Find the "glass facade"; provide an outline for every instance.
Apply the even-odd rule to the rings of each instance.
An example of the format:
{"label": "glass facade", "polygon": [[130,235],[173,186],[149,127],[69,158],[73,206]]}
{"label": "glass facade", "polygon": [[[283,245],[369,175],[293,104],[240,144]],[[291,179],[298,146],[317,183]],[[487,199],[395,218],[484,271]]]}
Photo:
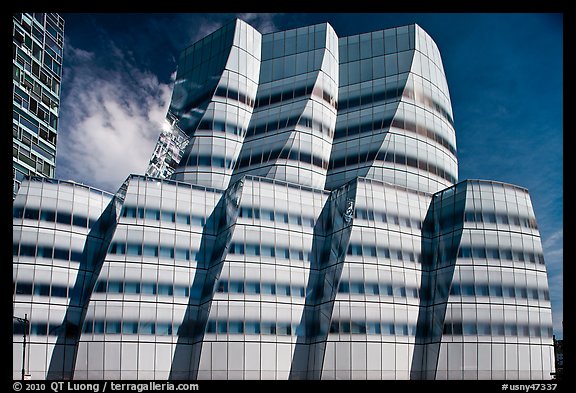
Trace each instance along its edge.
{"label": "glass facade", "polygon": [[[29,370],[34,378],[116,379],[549,379],[554,367],[550,300],[543,251],[529,194],[521,187],[491,181],[457,180],[456,146],[450,100],[439,52],[432,40],[417,24],[340,39],[328,23],[263,35],[237,19],[182,52],[168,120],[183,139],[164,138],[164,148],[154,152],[154,176],[131,175],[114,196],[68,182],[34,179],[24,182],[14,204],[14,308],[31,316]],[[14,328],[14,377],[20,374],[21,338]]]}
{"label": "glass facade", "polygon": [[21,183],[26,176],[41,176],[50,178],[54,177],[55,171],[56,145],[60,100],[60,88],[62,73],[62,64],[64,29],[64,20],[56,13],[14,13],[13,18],[13,173],[13,197],[15,197]]}

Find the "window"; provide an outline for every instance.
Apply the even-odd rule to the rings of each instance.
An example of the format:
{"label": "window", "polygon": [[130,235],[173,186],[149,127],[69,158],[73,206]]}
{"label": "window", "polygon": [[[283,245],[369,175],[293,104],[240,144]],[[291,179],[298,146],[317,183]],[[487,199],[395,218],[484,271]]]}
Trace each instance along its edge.
{"label": "window", "polygon": [[108,293],[122,293],[124,289],[123,287],[123,283],[122,282],[114,281],[110,281],[108,284]]}
{"label": "window", "polygon": [[532,337],[540,337],[541,335],[540,330],[540,326],[530,326],[529,329],[529,336]]}
{"label": "window", "polygon": [[473,248],[472,251],[472,256],[475,258],[486,258],[486,252],[484,248]]}
{"label": "window", "polygon": [[341,281],[339,285],[338,292],[341,293],[349,293],[350,291],[349,283],[344,281]]}
{"label": "window", "polygon": [[394,296],[399,297],[406,297],[406,288],[404,287],[394,287]]}
{"label": "window", "polygon": [[270,246],[261,246],[261,250],[262,256],[269,257],[275,257],[275,251],[274,247]]}
{"label": "window", "polygon": [[364,322],[358,321],[351,321],[351,333],[354,334],[365,334],[366,332],[366,326]]}
{"label": "window", "polygon": [[39,210],[26,208],[24,215],[24,218],[27,219],[38,220],[39,216]]}
{"label": "window", "polygon": [[291,291],[293,295],[294,296],[305,297],[305,288],[301,286],[292,286]]}
{"label": "window", "polygon": [[54,248],[54,259],[64,260],[68,260],[69,258],[69,250],[56,248],[55,250]]}
{"label": "window", "polygon": [[51,293],[52,297],[59,297],[66,298],[67,296],[67,292],[68,288],[65,286],[61,286],[53,285],[52,288]]}
{"label": "window", "polygon": [[476,325],[475,323],[464,323],[463,326],[463,334],[466,335],[475,335],[477,334],[477,330]]}
{"label": "window", "polygon": [[488,213],[484,212],[483,214],[483,218],[484,222],[491,223],[496,223],[496,215],[493,213]]}
{"label": "window", "polygon": [[229,292],[232,293],[244,293],[244,283],[240,281],[231,281],[229,285]]}
{"label": "window", "polygon": [[353,282],[351,283],[350,284],[350,293],[355,294],[364,294],[364,286],[362,282]]}
{"label": "window", "polygon": [[366,294],[371,295],[379,295],[379,288],[377,283],[367,283],[365,284]]}
{"label": "window", "polygon": [[145,218],[158,221],[160,218],[160,212],[159,210],[151,209],[146,209],[145,214]]}
{"label": "window", "polygon": [[231,253],[229,254],[244,254],[244,245],[239,243],[231,243],[229,252]]}
{"label": "window", "polygon": [[168,296],[172,296],[173,294],[173,286],[170,284],[158,284],[158,294],[161,295]]}
{"label": "window", "polygon": [[381,295],[389,296],[393,296],[393,289],[392,285],[386,284],[379,284],[379,291]]}
{"label": "window", "polygon": [[51,295],[50,294],[50,285],[48,284],[35,284],[34,289],[34,295],[47,296]]}
{"label": "window", "polygon": [[366,246],[363,251],[365,255],[372,257],[376,257],[377,256],[376,247],[372,246]]}
{"label": "window", "polygon": [[270,221],[274,221],[275,219],[274,211],[268,210],[263,210],[262,213],[263,218]]}
{"label": "window", "polygon": [[191,219],[191,224],[195,226],[204,226],[205,224],[205,222],[204,217],[192,216]]}
{"label": "window", "polygon": [[390,323],[386,323],[382,324],[382,334],[387,335],[395,335],[395,328],[394,324]]}
{"label": "window", "polygon": [[[91,334],[93,330],[93,321],[91,320],[85,320],[82,330],[83,333],[86,333]],[[15,332],[14,332],[15,334],[17,333]]]}
{"label": "window", "polygon": [[175,213],[173,212],[162,211],[161,214],[161,220],[167,222],[175,222]]}
{"label": "window", "polygon": [[508,249],[503,249],[505,250],[499,250],[500,252],[500,258],[504,260],[513,260],[512,253],[512,251]]}
{"label": "window", "polygon": [[242,334],[244,331],[243,321],[230,321],[229,326],[229,330],[227,331],[231,334]]}
{"label": "window", "polygon": [[505,335],[505,331],[504,326],[503,324],[493,324],[495,325],[491,325],[491,334],[495,336],[503,336]]}
{"label": "window", "polygon": [[217,288],[216,291],[220,293],[224,293],[228,292],[228,281],[224,280],[219,280],[217,284]]}
{"label": "window", "polygon": [[509,298],[513,298],[516,296],[515,293],[515,288],[511,286],[505,286],[502,288],[503,292],[503,296]]}
{"label": "window", "polygon": [[488,323],[478,323],[478,324],[477,328],[478,332],[477,334],[481,336],[486,336],[491,335],[491,330],[492,332],[491,325]]}
{"label": "window", "polygon": [[505,335],[510,336],[516,336],[518,335],[517,326],[513,324],[506,324],[504,327]]}
{"label": "window", "polygon": [[104,321],[94,321],[93,333],[98,334],[103,334],[104,332]]}
{"label": "window", "polygon": [[136,322],[128,322],[124,321],[122,324],[122,334],[137,334],[138,332],[138,323]]}
{"label": "window", "polygon": [[79,216],[74,214],[72,224],[73,226],[84,227],[84,229],[87,225],[87,221],[88,221],[86,217]]}
{"label": "window", "polygon": [[259,245],[255,244],[247,244],[245,248],[245,254],[251,256],[259,256],[260,254],[260,249]]}
{"label": "window", "polygon": [[400,335],[407,336],[408,334],[408,328],[407,324],[397,324],[396,323],[395,328],[396,335]]}
{"label": "window", "polygon": [[175,251],[175,258],[179,260],[189,260],[190,258],[190,252],[188,249],[176,248]]}
{"label": "window", "polygon": [[187,225],[190,225],[191,221],[190,222],[190,217],[188,214],[182,213],[176,213],[176,223]]}
{"label": "window", "polygon": [[459,283],[453,283],[450,290],[450,295],[452,295],[456,296],[461,295],[461,289]]}
{"label": "window", "polygon": [[140,334],[148,335],[152,335],[155,334],[155,323],[152,321],[146,321],[142,322],[141,320],[140,324],[140,328],[139,330]]}
{"label": "window", "polygon": [[48,327],[46,323],[31,323],[30,335],[47,335]]}
{"label": "window", "polygon": [[527,288],[522,287],[518,288],[517,286],[516,291],[516,296],[517,298],[526,299],[528,298]]}
{"label": "window", "polygon": [[211,320],[207,322],[206,333],[216,333],[216,321],[212,320]]}
{"label": "window", "polygon": [[221,333],[228,333],[228,323],[227,325],[226,321],[217,321],[216,324],[216,332]]}
{"label": "window", "polygon": [[524,257],[524,253],[521,251],[512,251],[513,257],[514,260],[523,262],[525,261]]}
{"label": "window", "polygon": [[262,322],[261,325],[261,332],[262,334],[266,334],[275,335],[276,333],[276,324],[273,322]]}
{"label": "window", "polygon": [[171,323],[157,323],[156,326],[156,330],[155,334],[158,335],[172,335],[172,327]]}
{"label": "window", "polygon": [[452,334],[455,335],[462,335],[463,333],[463,327],[461,322],[453,322],[452,327]]}
{"label": "window", "polygon": [[[23,216],[24,209],[22,208],[18,208],[14,207],[13,210],[13,218],[22,218]],[[43,212],[44,214],[49,212]],[[40,219],[44,219],[44,220],[46,219],[42,218]],[[53,211],[52,214],[54,214]],[[51,221],[53,221],[52,219]]]}
{"label": "window", "polygon": [[277,294],[280,296],[289,296],[291,295],[290,286],[285,284],[277,284]]}
{"label": "window", "polygon": [[56,220],[56,222],[61,223],[66,225],[70,225],[72,220],[72,218],[71,214],[68,213],[58,212]]}
{"label": "window", "polygon": [[125,217],[132,218],[136,218],[136,208],[134,207],[124,207],[123,213],[122,216]]}
{"label": "window", "polygon": [[159,254],[161,258],[166,258],[173,259],[174,257],[174,248],[169,246],[160,246],[160,252]]}
{"label": "window", "polygon": [[475,289],[473,284],[462,284],[461,289],[462,287],[462,295],[465,296],[475,296]]}
{"label": "window", "polygon": [[36,247],[33,245],[20,245],[20,256],[35,256],[36,254]]}
{"label": "window", "polygon": [[369,334],[381,334],[380,322],[367,322],[366,325],[366,333]]}
{"label": "window", "polygon": [[97,293],[105,293],[106,291],[107,285],[106,281],[98,281],[95,286],[94,292],[95,291]]}
{"label": "window", "polygon": [[377,251],[378,257],[389,258],[390,258],[390,251],[386,248],[378,248]]}
{"label": "window", "polygon": [[119,334],[121,331],[121,326],[119,321],[107,321],[106,324],[106,333],[109,334]]}
{"label": "window", "polygon": [[358,256],[362,256],[362,246],[360,245],[350,245],[348,249],[348,255]]}
{"label": "window", "polygon": [[523,337],[529,337],[530,333],[529,326],[524,324],[520,325],[518,325],[518,336]]}
{"label": "window", "polygon": [[492,296],[501,297],[503,296],[502,287],[498,285],[493,285],[489,286],[489,295]]}
{"label": "window", "polygon": [[251,207],[241,207],[239,214],[239,217],[246,218],[252,218],[253,216],[253,212]]}
{"label": "window", "polygon": [[157,291],[156,284],[157,283],[142,283],[141,286],[141,293],[143,294],[152,295],[156,295],[156,289]]}
{"label": "window", "polygon": [[302,225],[302,221],[300,216],[294,215],[289,215],[289,223],[295,225]]}
{"label": "window", "polygon": [[276,291],[275,284],[271,283],[262,283],[261,286],[261,292],[262,294],[271,295],[275,295],[276,293]]}
{"label": "window", "polygon": [[245,285],[245,293],[250,294],[260,294],[260,283],[256,282],[247,282]]}
{"label": "window", "polygon": [[142,255],[142,245],[138,244],[128,244],[127,247],[127,255],[135,256],[139,256]]}
{"label": "window", "polygon": [[463,258],[470,258],[471,256],[471,249],[466,247],[461,247],[459,250],[459,252],[458,257]]}
{"label": "window", "polygon": [[155,245],[144,245],[143,250],[143,254],[144,256],[148,256],[157,257],[158,255],[158,247]]}
{"label": "window", "polygon": [[174,287],[174,296],[183,297],[188,297],[189,295],[189,288],[188,286],[176,285]]}
{"label": "window", "polygon": [[40,220],[49,222],[53,222],[56,221],[56,214],[54,211],[50,211],[42,210],[41,214],[40,215]]}
{"label": "window", "polygon": [[479,296],[489,296],[489,289],[488,285],[476,285],[476,295]]}
{"label": "window", "polygon": [[258,322],[246,322],[245,325],[245,333],[248,334],[260,334],[260,323]]}
{"label": "window", "polygon": [[140,292],[140,283],[136,282],[128,282],[124,283],[124,292],[130,294],[139,294]]}

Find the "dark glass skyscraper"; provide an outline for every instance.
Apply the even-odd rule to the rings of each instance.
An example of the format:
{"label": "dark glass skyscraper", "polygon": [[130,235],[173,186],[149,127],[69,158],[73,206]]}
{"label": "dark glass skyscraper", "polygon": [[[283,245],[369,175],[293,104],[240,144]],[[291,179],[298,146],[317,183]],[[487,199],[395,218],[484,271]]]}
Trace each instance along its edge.
{"label": "dark glass skyscraper", "polygon": [[64,31],[64,20],[56,13],[15,13],[13,17],[13,196],[15,196],[25,176],[33,176],[54,177],[55,169],[56,147],[60,98],[60,88],[62,72],[62,62]]}
{"label": "dark glass skyscraper", "polygon": [[[340,38],[328,23],[262,35],[243,21],[234,20],[182,52],[168,117],[173,130],[162,134],[147,173],[158,177],[131,175],[114,195],[70,182],[42,179],[24,182],[14,202],[14,313],[31,315],[30,372],[35,378],[133,379],[549,379],[554,367],[551,312],[545,263],[535,217],[526,188],[485,180],[458,181],[455,131],[449,93],[438,47],[417,24]],[[20,375],[21,335],[14,334],[14,376]]]}

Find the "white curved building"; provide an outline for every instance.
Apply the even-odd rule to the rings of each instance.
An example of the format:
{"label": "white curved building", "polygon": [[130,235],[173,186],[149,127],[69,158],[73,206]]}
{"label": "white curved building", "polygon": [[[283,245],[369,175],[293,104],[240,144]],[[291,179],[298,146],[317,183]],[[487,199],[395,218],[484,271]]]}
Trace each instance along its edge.
{"label": "white curved building", "polygon": [[[469,180],[458,182],[455,133],[449,93],[438,48],[428,34],[416,25],[339,38],[328,23],[262,35],[243,21],[235,20],[183,51],[168,117],[189,141],[169,179],[131,175],[115,196],[69,182],[34,179],[24,182],[14,202],[14,315],[31,317],[27,371],[36,379],[547,379],[554,370],[550,299],[541,242],[527,189],[492,181]],[[22,338],[15,324],[13,374],[18,379],[21,370]]]}

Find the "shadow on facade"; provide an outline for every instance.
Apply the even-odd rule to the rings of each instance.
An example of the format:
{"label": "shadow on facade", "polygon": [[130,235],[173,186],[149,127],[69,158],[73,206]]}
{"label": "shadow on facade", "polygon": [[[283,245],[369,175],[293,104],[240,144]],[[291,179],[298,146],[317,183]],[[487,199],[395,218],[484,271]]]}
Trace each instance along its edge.
{"label": "shadow on facade", "polygon": [[242,178],[227,189],[206,221],[203,231],[200,246],[197,255],[197,266],[184,319],[178,331],[178,338],[175,348],[169,378],[172,380],[197,379],[204,336],[217,281],[220,276],[233,233],[239,210],[239,202],[243,184]]}
{"label": "shadow on facade", "polygon": [[73,379],[75,368],[79,342],[90,299],[101,270],[108,248],[116,228],[119,208],[118,193],[112,199],[104,211],[90,230],[87,236],[75,282],[70,295],[70,303],[66,310],[63,322],[53,333],[57,333],[57,337],[49,364],[46,380],[62,379],[67,380]]}
{"label": "shadow on facade", "polygon": [[309,280],[306,290],[306,297],[304,311],[296,334],[297,338],[290,371],[289,379],[317,379],[321,378],[327,338],[335,300],[351,233],[357,185],[357,179],[332,192],[324,206],[314,229]]}
{"label": "shadow on facade", "polygon": [[452,282],[462,234],[464,211],[464,203],[457,202],[454,194],[455,186],[434,195],[431,202],[422,226],[421,247],[422,258],[420,300],[416,331],[415,344],[410,373],[410,379],[417,380],[430,380],[436,378],[440,348],[450,288]]}

